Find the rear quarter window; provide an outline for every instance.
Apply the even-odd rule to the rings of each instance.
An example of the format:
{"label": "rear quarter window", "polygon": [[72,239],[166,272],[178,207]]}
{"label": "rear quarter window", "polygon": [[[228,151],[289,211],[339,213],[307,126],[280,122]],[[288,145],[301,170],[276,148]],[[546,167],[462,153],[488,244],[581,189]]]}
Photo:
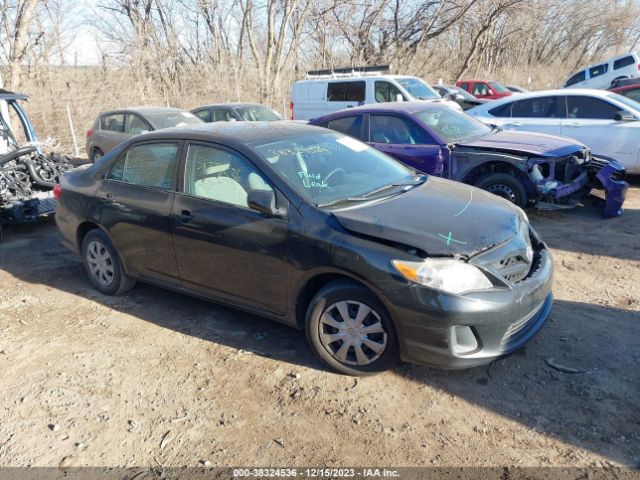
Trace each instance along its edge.
{"label": "rear quarter window", "polygon": [[489,110],[488,112],[495,117],[511,117],[511,114],[512,102],[511,102],[499,106]]}
{"label": "rear quarter window", "polygon": [[635,64],[636,62],[635,58],[632,56],[628,56],[614,61],[613,66],[614,69],[618,69],[623,68],[627,66]]}
{"label": "rear quarter window", "polygon": [[568,79],[566,83],[566,86],[570,86],[581,82],[586,80],[586,69],[575,74]]}

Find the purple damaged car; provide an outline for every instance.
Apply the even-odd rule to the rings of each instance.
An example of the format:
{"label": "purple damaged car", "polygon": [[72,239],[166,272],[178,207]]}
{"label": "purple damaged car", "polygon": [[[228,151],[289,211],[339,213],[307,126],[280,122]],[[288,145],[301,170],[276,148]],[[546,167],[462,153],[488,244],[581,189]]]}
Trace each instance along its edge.
{"label": "purple damaged car", "polygon": [[624,181],[625,169],[620,163],[592,157],[587,147],[571,139],[529,132],[505,131],[485,124],[468,115],[443,106],[419,102],[399,102],[358,107],[340,111],[312,120],[311,124],[326,127],[354,137],[420,171],[473,185],[503,197],[524,208],[533,205],[541,209],[553,209],[577,205],[582,197],[590,193],[603,201],[605,218],[621,215],[628,184]]}

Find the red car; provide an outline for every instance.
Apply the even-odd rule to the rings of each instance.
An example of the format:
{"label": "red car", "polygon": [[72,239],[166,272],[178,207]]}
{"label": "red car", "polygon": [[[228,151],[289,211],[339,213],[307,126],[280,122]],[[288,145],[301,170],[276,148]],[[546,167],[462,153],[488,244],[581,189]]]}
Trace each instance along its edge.
{"label": "red car", "polygon": [[634,84],[632,85],[628,85],[614,88],[609,90],[610,91],[629,98],[638,102],[640,102],[640,84]]}
{"label": "red car", "polygon": [[512,95],[512,92],[507,88],[501,84],[495,81],[471,80],[466,80],[464,81],[458,81],[455,85],[467,91],[478,98],[487,99],[498,99]]}

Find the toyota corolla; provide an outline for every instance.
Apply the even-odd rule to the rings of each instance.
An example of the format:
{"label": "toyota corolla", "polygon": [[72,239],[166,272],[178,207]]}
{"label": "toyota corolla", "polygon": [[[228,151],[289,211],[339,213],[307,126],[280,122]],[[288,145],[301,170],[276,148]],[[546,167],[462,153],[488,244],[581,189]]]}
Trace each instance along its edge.
{"label": "toyota corolla", "polygon": [[192,126],[141,134],[119,146],[92,165],[67,173],[56,190],[58,205],[56,221],[64,243],[82,256],[88,277],[97,290],[110,295],[126,292],[138,280],[233,306],[305,330],[311,348],[326,365],[339,372],[356,375],[370,374],[390,368],[398,359],[448,368],[462,368],[483,364],[518,349],[540,330],[552,310],[552,256],[519,207],[480,189],[417,172],[358,140],[323,128],[283,122],[245,124],[241,122]]}

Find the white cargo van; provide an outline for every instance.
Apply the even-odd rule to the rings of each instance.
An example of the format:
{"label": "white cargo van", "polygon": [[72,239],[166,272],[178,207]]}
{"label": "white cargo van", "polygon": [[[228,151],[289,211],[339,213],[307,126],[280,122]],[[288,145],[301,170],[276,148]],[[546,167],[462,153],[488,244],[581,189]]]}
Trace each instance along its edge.
{"label": "white cargo van", "polygon": [[307,79],[294,82],[291,91],[290,114],[292,120],[309,120],[336,111],[361,105],[384,102],[407,101],[423,101],[440,102],[455,109],[461,110],[460,106],[455,102],[443,98],[431,87],[419,78],[411,76],[384,74],[384,68],[389,66],[381,66],[383,72],[372,67],[357,69],[320,70],[308,72]]}
{"label": "white cargo van", "polygon": [[592,65],[572,74],[566,81],[564,85],[565,88],[585,88],[606,89],[610,88],[613,81],[619,79],[635,77],[640,76],[640,57],[636,54],[632,53],[629,53]]}

